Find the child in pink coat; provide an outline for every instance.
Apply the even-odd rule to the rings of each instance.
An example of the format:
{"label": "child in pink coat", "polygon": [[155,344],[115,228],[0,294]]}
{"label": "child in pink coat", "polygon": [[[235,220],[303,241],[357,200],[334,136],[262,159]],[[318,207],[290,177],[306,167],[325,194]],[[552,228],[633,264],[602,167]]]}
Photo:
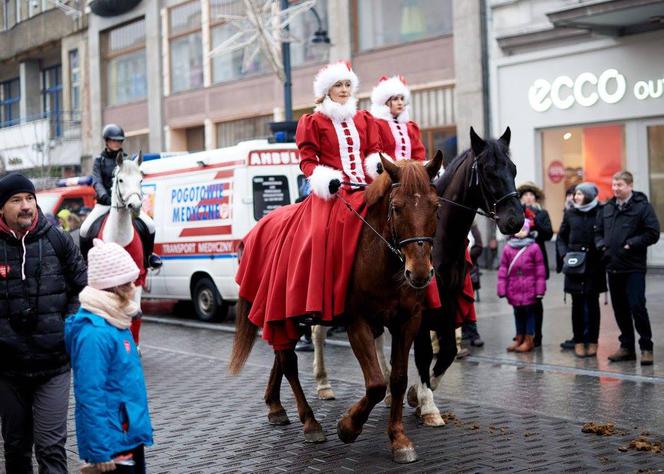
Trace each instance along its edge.
{"label": "child in pink coat", "polygon": [[502,255],[498,275],[497,292],[499,297],[507,297],[508,302],[514,309],[516,329],[516,337],[514,343],[506,349],[510,352],[530,352],[534,347],[535,321],[534,306],[536,302],[544,296],[546,289],[546,270],[542,252],[534,239],[529,236],[530,225],[527,219],[522,229],[507,242]]}

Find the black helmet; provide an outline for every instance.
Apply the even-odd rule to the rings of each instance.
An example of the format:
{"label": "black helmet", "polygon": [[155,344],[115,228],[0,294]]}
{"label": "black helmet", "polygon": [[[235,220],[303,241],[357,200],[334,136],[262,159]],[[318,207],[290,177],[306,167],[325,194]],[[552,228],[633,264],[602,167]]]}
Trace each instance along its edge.
{"label": "black helmet", "polygon": [[124,130],[119,126],[115,124],[109,124],[104,127],[103,132],[103,139],[106,140],[112,139],[110,140],[124,141],[125,137]]}

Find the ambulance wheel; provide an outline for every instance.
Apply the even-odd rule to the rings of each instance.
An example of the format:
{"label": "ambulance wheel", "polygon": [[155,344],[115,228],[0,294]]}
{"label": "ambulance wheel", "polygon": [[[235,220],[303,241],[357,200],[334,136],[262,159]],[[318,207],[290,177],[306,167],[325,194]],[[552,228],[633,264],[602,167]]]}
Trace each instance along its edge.
{"label": "ambulance wheel", "polygon": [[207,277],[203,277],[197,281],[193,288],[192,297],[192,301],[194,305],[195,312],[198,319],[205,322],[209,322],[217,320],[222,321],[225,319],[228,313],[228,304],[223,301],[213,281]]}

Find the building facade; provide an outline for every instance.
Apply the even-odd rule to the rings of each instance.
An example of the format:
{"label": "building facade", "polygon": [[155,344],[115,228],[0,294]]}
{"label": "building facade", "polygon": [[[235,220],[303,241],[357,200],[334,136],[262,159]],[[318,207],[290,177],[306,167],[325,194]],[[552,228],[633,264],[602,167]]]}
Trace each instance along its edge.
{"label": "building facade", "polygon": [[[91,15],[88,23],[92,136],[99,136],[104,123],[120,123],[130,137],[127,148],[154,151],[195,151],[232,145],[241,140],[269,136],[269,122],[283,119],[283,86],[262,54],[252,56],[250,48],[230,54],[214,54],[214,49],[237,31],[229,16],[245,14],[243,1],[213,0],[154,0],[142,2],[124,15],[105,18]],[[314,10],[298,16],[291,25],[292,35],[300,40],[291,44],[294,118],[313,110],[312,81],[317,70],[328,61],[351,59],[360,79],[361,106],[367,106],[371,89],[382,75],[403,74],[413,89],[412,115],[424,131],[425,142],[430,150],[440,148],[446,139],[455,133],[455,90],[452,0],[361,0],[317,0]],[[320,28],[328,32],[332,44],[316,44],[310,40]]]}
{"label": "building facade", "polygon": [[[599,186],[601,199],[611,198],[611,176],[622,168],[633,171],[636,189],[646,192],[655,208],[660,222],[664,222],[664,73],[662,66],[662,45],[664,41],[664,1],[573,1],[561,0],[516,1],[491,0],[492,59],[492,116],[494,132],[508,125],[512,128],[512,154],[519,171],[518,181],[532,180],[543,187],[555,231],[561,222],[565,190],[582,181],[593,181]],[[650,263],[664,266],[664,242],[651,247]]]}
{"label": "building facade", "polygon": [[86,18],[78,2],[63,2],[58,7],[50,0],[5,0],[0,6],[0,174],[11,171],[22,171],[36,178],[73,175],[80,171],[81,159],[86,156],[86,113],[89,104],[86,88]]}

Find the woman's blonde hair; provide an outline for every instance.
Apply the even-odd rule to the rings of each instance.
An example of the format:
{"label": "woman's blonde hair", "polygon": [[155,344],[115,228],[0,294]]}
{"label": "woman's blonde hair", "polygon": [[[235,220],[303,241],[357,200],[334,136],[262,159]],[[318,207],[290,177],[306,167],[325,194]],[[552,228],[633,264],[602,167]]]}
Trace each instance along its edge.
{"label": "woman's blonde hair", "polygon": [[114,287],[108,290],[115,294],[119,297],[121,306],[126,306],[129,302],[133,301],[133,297],[135,289],[133,282],[130,282],[120,286]]}

